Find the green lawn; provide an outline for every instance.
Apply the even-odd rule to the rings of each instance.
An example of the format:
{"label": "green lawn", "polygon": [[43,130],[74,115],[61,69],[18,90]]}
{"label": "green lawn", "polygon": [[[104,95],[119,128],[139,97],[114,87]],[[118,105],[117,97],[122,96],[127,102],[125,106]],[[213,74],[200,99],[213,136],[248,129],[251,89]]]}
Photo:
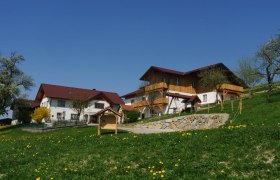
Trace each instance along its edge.
{"label": "green lawn", "polygon": [[[280,165],[280,93],[275,95],[272,103],[266,103],[265,94],[257,95],[252,98],[244,100],[244,113],[233,120],[232,124],[228,123],[224,126],[218,129],[198,131],[169,133],[163,134],[137,135],[123,132],[117,135],[107,131],[101,137],[97,137],[97,131],[96,127],[78,128],[72,128],[39,134],[34,134],[21,131],[21,128],[7,129],[0,130],[0,179],[35,179],[39,177],[43,179],[151,179],[221,179],[225,178],[238,179],[279,179]],[[225,111],[231,112],[230,105],[226,104]],[[211,111],[220,112],[219,106]]]}

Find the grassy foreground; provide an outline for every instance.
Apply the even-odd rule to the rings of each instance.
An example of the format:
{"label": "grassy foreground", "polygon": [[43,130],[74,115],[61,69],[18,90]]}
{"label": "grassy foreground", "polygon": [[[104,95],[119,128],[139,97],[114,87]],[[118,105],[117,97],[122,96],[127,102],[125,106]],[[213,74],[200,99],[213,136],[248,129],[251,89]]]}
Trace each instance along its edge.
{"label": "grassy foreground", "polygon": [[[106,132],[100,137],[96,136],[98,130],[94,127],[65,129],[60,131],[37,134],[22,132],[20,128],[0,130],[0,179],[45,179],[217,179],[229,178],[238,179],[275,179],[279,178],[280,164],[280,96],[279,93],[274,96],[273,103],[266,103],[265,94],[257,95],[250,99],[244,99],[244,113],[233,120],[232,124],[229,123],[221,128],[209,130],[147,135],[137,135],[123,132],[117,135]],[[225,111],[231,111],[226,104]]]}

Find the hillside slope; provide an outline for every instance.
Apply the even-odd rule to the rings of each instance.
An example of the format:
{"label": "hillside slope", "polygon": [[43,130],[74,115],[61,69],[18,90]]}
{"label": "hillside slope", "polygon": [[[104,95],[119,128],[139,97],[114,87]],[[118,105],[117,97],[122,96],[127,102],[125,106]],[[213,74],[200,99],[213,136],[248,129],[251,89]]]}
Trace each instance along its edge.
{"label": "hillside slope", "polygon": [[[97,129],[93,127],[68,129],[40,134],[23,133],[20,128],[4,130],[0,130],[0,179],[34,179],[38,176],[42,179],[116,179],[199,179],[231,178],[272,179],[279,178],[280,160],[280,92],[274,95],[273,103],[266,103],[265,94],[257,95],[244,100],[244,110],[242,115],[233,118],[235,113],[231,113],[232,124],[228,123],[217,129],[198,131],[168,133],[162,134],[137,135],[124,132],[117,135],[107,131],[101,137],[97,137]],[[225,104],[225,112],[231,112],[230,105]],[[210,111],[215,112],[220,111],[219,106]]]}

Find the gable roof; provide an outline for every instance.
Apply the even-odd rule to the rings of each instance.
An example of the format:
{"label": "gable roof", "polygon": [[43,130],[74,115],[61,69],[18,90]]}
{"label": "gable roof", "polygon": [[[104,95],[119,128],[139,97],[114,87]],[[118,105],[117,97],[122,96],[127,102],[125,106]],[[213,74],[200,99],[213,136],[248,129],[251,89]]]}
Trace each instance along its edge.
{"label": "gable roof", "polygon": [[99,111],[94,114],[95,115],[100,115],[106,112],[107,111],[111,112],[116,115],[120,117],[121,117],[121,114],[112,109],[109,105],[107,108],[106,106],[106,108]]}
{"label": "gable roof", "polygon": [[144,94],[144,90],[143,89],[140,89],[136,90],[127,94],[126,94],[120,97],[125,98],[129,98],[139,96],[140,94]]}
{"label": "gable roof", "polygon": [[169,74],[183,76],[194,74],[198,74],[201,71],[213,68],[218,67],[225,69],[227,73],[227,75],[231,77],[231,79],[230,80],[239,85],[244,86],[242,87],[247,87],[247,85],[238,77],[227,67],[222,63],[216,63],[218,64],[214,64],[206,66],[200,68],[185,72],[182,72],[169,69],[159,67],[155,66],[151,66],[142,76],[140,79],[145,81],[147,74],[152,71],[156,71]]}
{"label": "gable roof", "polygon": [[35,99],[36,102],[40,102],[44,96],[47,97],[59,99],[71,100],[76,98],[89,99],[87,100],[95,99],[101,97],[108,101],[109,102],[115,104],[124,104],[123,100],[121,99],[117,93],[101,91],[86,89],[71,87],[47,84],[41,84]]}
{"label": "gable roof", "polygon": [[122,105],[121,106],[122,110],[125,111],[130,111],[134,110],[134,107],[130,105],[126,105],[124,104]]}

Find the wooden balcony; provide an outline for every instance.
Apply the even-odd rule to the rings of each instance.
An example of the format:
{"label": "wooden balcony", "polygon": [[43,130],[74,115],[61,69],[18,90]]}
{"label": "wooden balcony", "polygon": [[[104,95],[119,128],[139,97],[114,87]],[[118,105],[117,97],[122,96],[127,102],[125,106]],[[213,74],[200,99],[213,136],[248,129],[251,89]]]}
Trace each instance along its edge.
{"label": "wooden balcony", "polygon": [[227,83],[223,84],[222,84],[220,88],[220,90],[228,90],[236,92],[242,92],[243,94],[244,88],[241,86],[234,85],[230,84],[225,84]]}
{"label": "wooden balcony", "polygon": [[169,88],[169,90],[181,92],[188,93],[192,93],[192,94],[196,93],[195,89],[191,86],[185,86],[171,85],[170,83]]}
{"label": "wooden balcony", "polygon": [[[144,107],[149,105],[149,103],[146,99],[145,101],[141,101],[135,102],[131,105],[135,108],[137,108]],[[154,100],[153,105],[161,105],[168,104],[168,98],[158,98]]]}
{"label": "wooden balcony", "polygon": [[158,104],[168,104],[168,98],[158,98],[154,100],[153,104],[157,105]]}
{"label": "wooden balcony", "polygon": [[144,107],[148,105],[148,101],[144,100],[145,101],[140,101],[132,103],[132,105],[134,108],[143,107]]}
{"label": "wooden balcony", "polygon": [[147,92],[160,89],[167,89],[168,87],[166,83],[162,82],[160,83],[153,84],[151,85],[145,86],[145,92]]}

